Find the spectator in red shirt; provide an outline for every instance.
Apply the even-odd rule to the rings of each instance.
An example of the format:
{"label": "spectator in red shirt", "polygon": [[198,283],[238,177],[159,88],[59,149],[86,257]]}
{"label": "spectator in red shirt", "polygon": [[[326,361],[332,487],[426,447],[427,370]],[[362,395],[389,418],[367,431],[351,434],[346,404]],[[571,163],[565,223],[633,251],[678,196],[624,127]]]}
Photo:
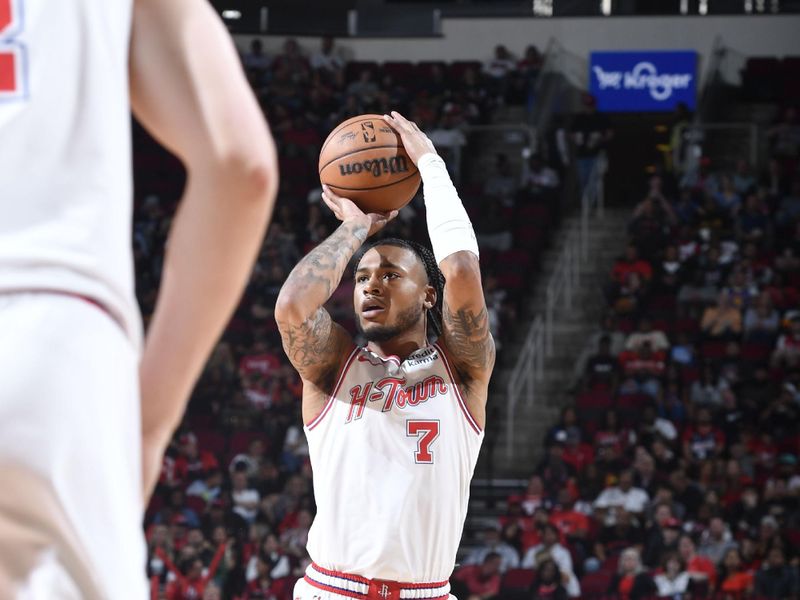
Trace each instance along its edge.
{"label": "spectator in red shirt", "polygon": [[203,563],[199,557],[187,559],[179,570],[165,554],[161,553],[161,557],[176,578],[167,586],[166,593],[167,600],[195,600],[202,597],[206,587],[214,577],[226,550],[226,545],[220,545],[206,570]]}
{"label": "spectator in red shirt", "polygon": [[219,467],[218,461],[212,453],[198,448],[198,444],[197,437],[192,433],[186,433],[181,435],[178,441],[178,446],[179,456],[176,458],[174,466],[175,476],[177,480],[187,484],[203,477],[205,473]]}
{"label": "spectator in red shirt", "polygon": [[[564,449],[563,458],[564,462],[572,466],[576,472],[580,472],[583,468],[594,460],[594,451],[591,445],[581,442],[578,430],[571,430],[567,432],[562,431],[558,432],[556,438],[558,442],[564,441]],[[563,436],[563,440],[558,438]]]}
{"label": "spectator in red shirt", "polygon": [[719,584],[719,590],[725,598],[729,598],[735,600],[751,597],[754,585],[754,577],[753,573],[744,568],[738,548],[732,547],[726,551],[720,563]]}
{"label": "spectator in red shirt", "polygon": [[550,522],[558,528],[562,537],[569,541],[570,544],[580,547],[586,555],[590,549],[588,545],[588,540],[590,525],[589,518],[583,513],[579,512],[574,509],[574,502],[572,493],[567,488],[562,488],[558,493],[556,505],[550,515]]}
{"label": "spectator in red shirt", "polygon": [[666,369],[666,354],[662,351],[654,351],[650,341],[643,341],[637,350],[625,351],[619,356],[626,378],[620,389],[621,394],[635,394],[642,393],[657,398],[659,394],[661,386],[660,380]]}
{"label": "spectator in red shirt", "polygon": [[254,371],[266,376],[278,370],[281,365],[278,355],[272,350],[267,342],[263,340],[257,340],[253,346],[253,351],[242,358],[239,365],[240,373],[244,375],[251,375]]}
{"label": "spectator in red shirt", "polygon": [[634,273],[638,274],[641,279],[648,282],[652,276],[652,268],[649,262],[639,257],[638,251],[635,245],[629,244],[626,249],[624,256],[616,261],[612,270],[612,279],[617,283],[621,285],[625,283],[629,274]]}
{"label": "spectator in red shirt", "polygon": [[257,560],[257,574],[256,578],[249,582],[244,596],[243,600],[277,600],[275,585],[269,574],[270,568],[266,561],[259,557]]}
{"label": "spectator in red shirt", "polygon": [[715,565],[707,558],[697,554],[696,545],[691,536],[683,534],[679,540],[678,547],[679,554],[686,565],[686,569],[695,585],[706,586],[709,591],[714,589],[716,585],[717,575]]}
{"label": "spectator in red shirt", "polygon": [[489,553],[484,559],[483,563],[479,565],[471,565],[462,567],[454,574],[454,579],[464,585],[461,597],[465,597],[468,600],[488,600],[495,597],[499,594],[501,581],[501,567],[502,559],[498,553]]}

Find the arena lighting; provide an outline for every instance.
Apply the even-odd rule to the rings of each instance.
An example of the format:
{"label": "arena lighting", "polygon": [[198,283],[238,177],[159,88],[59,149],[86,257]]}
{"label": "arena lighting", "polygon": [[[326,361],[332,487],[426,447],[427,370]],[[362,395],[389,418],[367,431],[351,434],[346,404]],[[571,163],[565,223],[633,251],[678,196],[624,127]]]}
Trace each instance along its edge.
{"label": "arena lighting", "polygon": [[612,9],[612,4],[611,0],[600,0],[600,6],[601,14],[605,16],[611,15]]}
{"label": "arena lighting", "polygon": [[239,10],[235,10],[227,9],[228,10],[223,10],[221,14],[224,19],[231,20],[237,20],[241,19],[242,15]]}
{"label": "arena lighting", "polygon": [[708,0],[700,0],[698,9],[698,13],[701,15],[706,15],[708,12]]}
{"label": "arena lighting", "polygon": [[550,17],[553,15],[553,0],[533,0],[532,4],[532,8],[533,14],[537,16]]}

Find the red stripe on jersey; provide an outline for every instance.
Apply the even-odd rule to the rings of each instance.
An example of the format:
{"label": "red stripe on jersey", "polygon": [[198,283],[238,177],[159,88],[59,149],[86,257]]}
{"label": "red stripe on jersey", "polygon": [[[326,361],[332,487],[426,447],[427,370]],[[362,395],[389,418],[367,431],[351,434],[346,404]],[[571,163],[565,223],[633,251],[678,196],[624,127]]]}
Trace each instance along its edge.
{"label": "red stripe on jersey", "polygon": [[359,350],[358,346],[354,348],[341,370],[336,384],[332,393],[329,397],[324,407],[318,416],[313,419],[307,426],[309,430],[313,429],[319,424],[329,411],[332,406],[336,396],[339,391],[341,385],[345,378],[346,374]]}
{"label": "red stripe on jersey", "polygon": [[434,346],[439,352],[442,357],[443,363],[453,386],[461,409],[467,420],[470,425],[477,434],[481,434],[482,430],[472,415],[462,396],[461,396],[459,388],[455,379],[446,354],[442,347],[435,343]]}

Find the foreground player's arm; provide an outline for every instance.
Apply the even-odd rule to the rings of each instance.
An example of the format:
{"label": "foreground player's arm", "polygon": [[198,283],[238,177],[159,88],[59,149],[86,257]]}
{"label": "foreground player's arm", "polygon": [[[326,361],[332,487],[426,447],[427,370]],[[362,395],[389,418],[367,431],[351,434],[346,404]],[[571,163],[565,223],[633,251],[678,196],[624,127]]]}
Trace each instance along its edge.
{"label": "foreground player's arm", "polygon": [[476,418],[483,413],[486,399],[486,389],[495,362],[495,346],[490,332],[488,314],[482,288],[477,242],[468,216],[447,171],[444,161],[438,156],[432,143],[418,127],[394,111],[391,117],[386,117],[387,122],[400,134],[409,156],[417,165],[423,180],[428,229],[434,253],[446,280],[443,303],[443,342],[468,392],[467,400],[476,410]]}
{"label": "foreground player's arm", "polygon": [[157,304],[147,335],[140,370],[142,400],[143,478],[145,498],[151,493],[157,479],[164,450],[181,421],[190,392],[208,356],[237,303],[248,278],[273,207],[278,179],[275,148],[264,118],[247,83],[229,36],[206,0],[135,0],[130,57],[131,102],[136,117],[158,140],[181,159],[187,170],[187,185],[171,229]]}
{"label": "foreground player's arm", "polygon": [[330,392],[341,362],[347,358],[347,349],[353,344],[350,335],[334,321],[323,307],[338,286],[349,261],[367,238],[381,228],[396,215],[396,211],[389,215],[372,214],[366,215],[349,200],[326,193],[322,197],[342,223],[333,234],[315,248],[295,266],[280,291],[275,308],[275,318],[282,337],[285,352],[305,383],[314,386],[320,393],[316,402],[313,398],[314,394],[304,394],[304,416],[307,422],[315,416],[323,401],[322,395]]}

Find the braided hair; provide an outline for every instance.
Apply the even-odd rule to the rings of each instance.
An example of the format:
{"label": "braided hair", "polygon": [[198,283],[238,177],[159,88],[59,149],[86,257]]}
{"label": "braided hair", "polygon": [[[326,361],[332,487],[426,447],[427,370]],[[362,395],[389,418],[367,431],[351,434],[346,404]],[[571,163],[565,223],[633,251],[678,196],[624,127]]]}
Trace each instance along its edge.
{"label": "braided hair", "polygon": [[427,311],[427,334],[430,339],[440,338],[442,334],[442,319],[445,278],[438,266],[436,259],[432,251],[425,246],[414,241],[397,238],[385,238],[387,239],[376,240],[363,247],[354,266],[354,274],[361,259],[367,251],[378,246],[394,246],[410,250],[416,255],[423,265],[426,273],[428,282],[436,291],[436,301],[433,307]]}

